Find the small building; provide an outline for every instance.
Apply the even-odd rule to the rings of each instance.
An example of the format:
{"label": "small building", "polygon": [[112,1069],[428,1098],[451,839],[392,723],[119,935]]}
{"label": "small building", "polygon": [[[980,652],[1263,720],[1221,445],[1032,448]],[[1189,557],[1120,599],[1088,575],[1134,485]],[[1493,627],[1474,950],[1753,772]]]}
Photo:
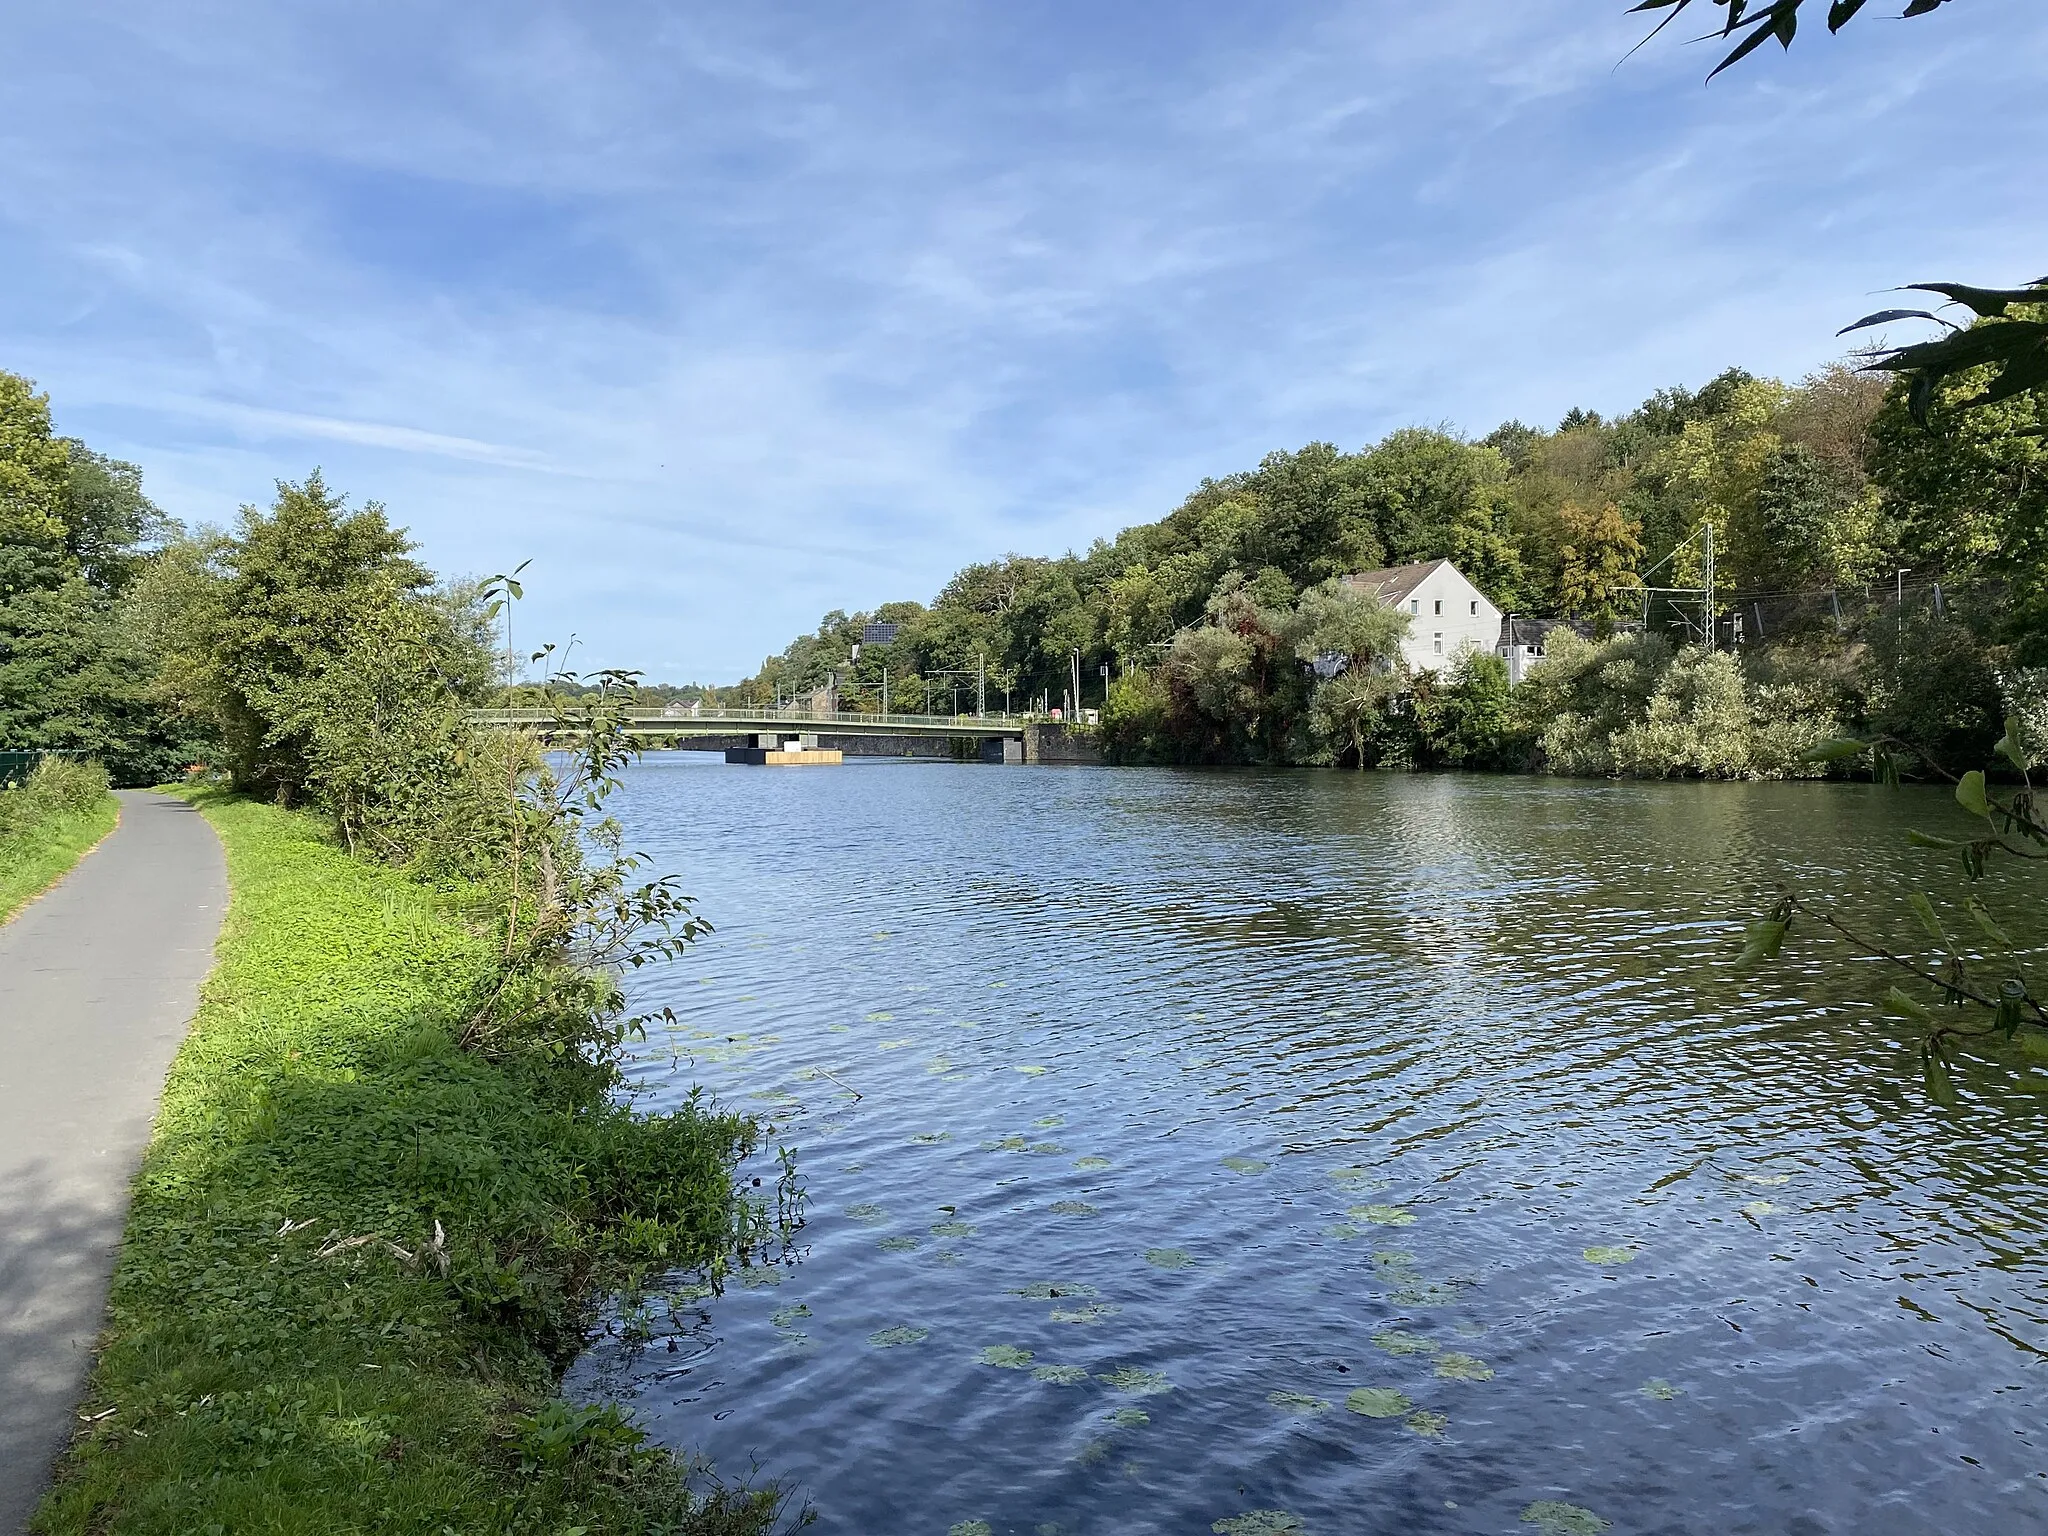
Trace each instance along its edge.
{"label": "small building", "polygon": [[1502,639],[1502,612],[1445,558],[1354,574],[1343,579],[1354,589],[1371,592],[1383,602],[1410,616],[1409,630],[1401,649],[1410,672],[1445,671],[1453,665],[1461,652],[1494,652]]}

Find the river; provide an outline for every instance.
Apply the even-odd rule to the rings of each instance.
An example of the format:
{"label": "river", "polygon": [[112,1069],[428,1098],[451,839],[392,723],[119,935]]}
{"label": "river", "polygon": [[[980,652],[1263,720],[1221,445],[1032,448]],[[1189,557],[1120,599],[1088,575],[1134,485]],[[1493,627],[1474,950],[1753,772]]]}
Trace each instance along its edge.
{"label": "river", "polygon": [[1730,962],[1769,884],[1783,874],[1904,942],[1893,879],[1949,880],[1903,833],[1964,824],[1944,794],[1853,785],[1608,784],[1530,778],[1042,768],[887,762],[772,771],[676,752],[637,765],[617,801],[629,843],[684,879],[717,929],[679,963],[633,979],[636,1004],[673,1006],[681,1026],[650,1041],[637,1066],[648,1107],[678,1102],[692,1082],[772,1122],[805,1171],[811,1217],[790,1260],[684,1304],[641,1337],[599,1340],[572,1373],[571,1389],[622,1395],[658,1439],[793,1488],[830,1536],[1501,1532],[2008,1532],[2048,1530],[2045,1064],[1965,1068],[1957,1110],[1929,1103],[1901,1025],[1864,1003],[1891,983],[1838,945],[1795,930],[1784,964],[1739,977]]}

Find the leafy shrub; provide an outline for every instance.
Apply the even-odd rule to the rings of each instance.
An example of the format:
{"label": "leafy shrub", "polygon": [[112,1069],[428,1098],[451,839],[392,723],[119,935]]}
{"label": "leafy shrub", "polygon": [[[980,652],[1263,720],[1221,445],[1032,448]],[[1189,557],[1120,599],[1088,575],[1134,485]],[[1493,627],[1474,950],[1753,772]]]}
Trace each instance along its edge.
{"label": "leafy shrub", "polygon": [[96,762],[51,755],[41,758],[22,782],[0,790],[0,842],[13,840],[48,818],[92,810],[109,792],[110,782],[106,770]]}

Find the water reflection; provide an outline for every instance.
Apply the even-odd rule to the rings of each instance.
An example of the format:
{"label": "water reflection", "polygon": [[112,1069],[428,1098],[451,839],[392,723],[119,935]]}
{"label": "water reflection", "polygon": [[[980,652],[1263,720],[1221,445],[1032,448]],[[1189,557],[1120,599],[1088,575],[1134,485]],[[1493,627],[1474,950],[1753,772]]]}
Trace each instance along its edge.
{"label": "water reflection", "polygon": [[1954,815],[1942,796],[1844,786],[1625,785],[1325,774],[1195,774],[880,764],[787,775],[667,757],[633,771],[623,802],[631,840],[683,875],[720,930],[684,963],[635,986],[684,1021],[647,1059],[655,1102],[698,1080],[782,1126],[810,1176],[814,1217],[800,1264],[695,1303],[652,1345],[594,1350],[579,1372],[633,1396],[644,1421],[671,1442],[798,1482],[831,1532],[1037,1532],[1570,1530],[1581,1515],[1626,1530],[2006,1530],[2045,1523],[2048,1463],[2036,1447],[2043,1319],[2040,1095],[2048,1080],[2029,1065],[1963,1075],[1960,1110],[1926,1104],[1899,1039],[1860,1002],[1889,984],[1822,936],[1799,937],[1784,968],[1736,977],[1732,934],[1783,870],[1874,927],[1889,922],[1888,880],[1929,877],[1901,830]]}

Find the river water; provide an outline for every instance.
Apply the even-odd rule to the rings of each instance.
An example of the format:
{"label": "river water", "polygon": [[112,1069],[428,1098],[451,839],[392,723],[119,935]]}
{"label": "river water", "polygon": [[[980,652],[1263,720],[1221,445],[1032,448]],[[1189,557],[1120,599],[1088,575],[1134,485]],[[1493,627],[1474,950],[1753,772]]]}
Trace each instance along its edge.
{"label": "river water", "polygon": [[2024,1063],[1964,1069],[1958,1110],[1929,1103],[1900,1026],[1863,1003],[1890,983],[1839,946],[1796,931],[1783,966],[1735,976],[1740,929],[1781,873],[1896,936],[1894,878],[1948,879],[1903,833],[1961,822],[1941,793],[1844,785],[1606,784],[1528,778],[1034,768],[880,762],[776,772],[678,752],[635,767],[618,802],[630,843],[683,877],[718,930],[677,965],[634,978],[635,1001],[678,1014],[639,1062],[647,1105],[676,1103],[693,1082],[773,1123],[807,1176],[810,1219],[792,1256],[587,1354],[571,1387],[621,1394],[660,1440],[793,1488],[832,1536],[1490,1532],[2011,1532],[2048,1530],[2048,1201],[2048,1070]]}

